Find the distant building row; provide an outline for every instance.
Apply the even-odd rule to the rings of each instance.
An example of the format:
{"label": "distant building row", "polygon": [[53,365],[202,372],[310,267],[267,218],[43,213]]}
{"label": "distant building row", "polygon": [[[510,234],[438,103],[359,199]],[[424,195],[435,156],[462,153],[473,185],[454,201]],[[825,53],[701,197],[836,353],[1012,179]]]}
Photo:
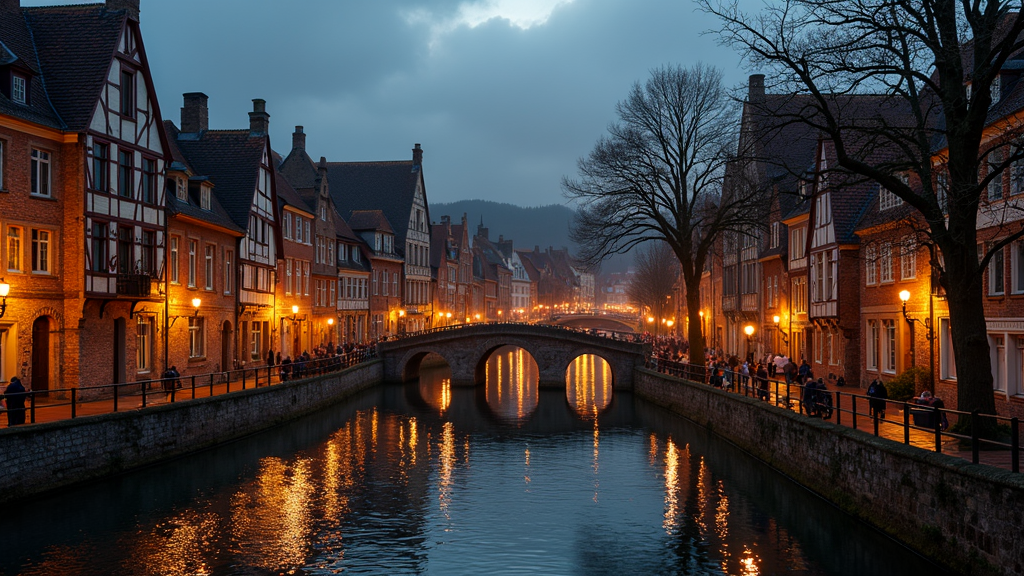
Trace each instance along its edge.
{"label": "distant building row", "polygon": [[296,126],[290,151],[284,158],[271,148],[266,102],[256,99],[245,130],[211,130],[205,93],[185,93],[179,126],[162,118],[138,24],[139,0],[108,0],[105,4],[23,8],[16,2],[0,2],[0,280],[10,286],[6,312],[0,319],[0,383],[18,374],[35,390],[56,390],[154,378],[172,364],[185,376],[265,363],[271,354],[291,357],[320,345],[354,343],[453,323],[523,318],[556,307],[588,307],[593,300],[593,278],[572,268],[566,250],[515,250],[510,240],[491,241],[482,223],[471,240],[465,215],[457,225],[446,216],[431,225],[419,143],[412,150],[412,160],[381,162],[314,162],[306,152],[304,128]]}

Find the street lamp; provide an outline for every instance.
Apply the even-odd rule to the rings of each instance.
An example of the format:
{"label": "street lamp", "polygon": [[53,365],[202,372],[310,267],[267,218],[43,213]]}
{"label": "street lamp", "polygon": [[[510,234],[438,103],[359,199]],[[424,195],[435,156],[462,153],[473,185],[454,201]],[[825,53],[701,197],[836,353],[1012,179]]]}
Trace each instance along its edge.
{"label": "street lamp", "polygon": [[[898,294],[902,304],[901,307],[903,317],[910,327],[911,353],[911,366],[916,368],[916,342],[914,326],[915,322],[923,325],[926,329],[926,338],[930,343],[935,337],[932,321],[930,317],[925,318],[923,321],[919,319],[910,317],[906,309],[907,302],[910,298],[911,294],[908,290],[903,290]],[[930,358],[929,372],[933,369],[934,363],[934,358]]]}
{"label": "street lamp", "polygon": [[191,303],[194,308],[194,316],[196,317],[198,316],[199,308],[201,304],[201,299],[199,298],[193,298],[191,302]]}
{"label": "street lamp", "polygon": [[746,334],[748,347],[747,350],[747,355],[749,359],[753,357],[751,345],[751,338],[755,330],[754,325],[749,324],[744,327],[744,333]]}
{"label": "street lamp", "polygon": [[[703,310],[699,311],[700,322],[701,334],[702,338],[706,338],[705,333],[705,329],[704,318],[705,314]],[[706,341],[705,344],[706,346]]]}
{"label": "street lamp", "polygon": [[779,315],[773,315],[773,321],[777,330],[778,330],[783,341],[788,347],[789,344],[788,340],[788,336],[782,329],[780,323],[781,319]]}
{"label": "street lamp", "polygon": [[0,319],[4,316],[6,309],[6,298],[10,291],[10,284],[6,283],[3,279],[0,279],[0,298],[3,298],[0,301]]}

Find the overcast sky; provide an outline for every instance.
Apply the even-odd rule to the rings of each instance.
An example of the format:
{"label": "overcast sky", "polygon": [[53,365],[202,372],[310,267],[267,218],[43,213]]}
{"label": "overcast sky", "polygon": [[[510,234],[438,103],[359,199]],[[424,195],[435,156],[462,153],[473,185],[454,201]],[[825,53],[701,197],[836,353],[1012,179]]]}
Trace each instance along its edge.
{"label": "overcast sky", "polygon": [[[163,116],[179,124],[183,92],[200,91],[209,95],[210,128],[247,128],[252,97],[266,99],[274,149],[287,155],[294,125],[305,126],[308,154],[334,161],[409,159],[414,142],[422,144],[429,202],[445,202],[477,198],[530,206],[565,202],[558,183],[563,175],[575,175],[576,160],[587,153],[614,118],[614,104],[625,96],[632,83],[646,78],[650,69],[666,64],[690,65],[700,59],[723,68],[728,84],[742,84],[747,76],[735,54],[701,32],[715,26],[714,20],[696,11],[692,0],[142,0],[140,20]],[[23,5],[61,3],[56,0],[23,0]]]}

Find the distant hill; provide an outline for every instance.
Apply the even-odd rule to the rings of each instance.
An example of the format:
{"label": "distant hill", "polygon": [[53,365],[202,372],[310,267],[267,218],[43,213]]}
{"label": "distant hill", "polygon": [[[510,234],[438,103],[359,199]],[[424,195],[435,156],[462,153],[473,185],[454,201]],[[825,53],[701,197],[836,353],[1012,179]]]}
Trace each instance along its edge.
{"label": "distant hill", "polygon": [[[470,236],[475,235],[482,218],[484,227],[489,229],[489,237],[496,241],[500,235],[513,240],[516,249],[551,248],[569,248],[571,253],[576,253],[577,248],[569,238],[569,228],[574,212],[566,206],[555,204],[546,206],[526,208],[510,204],[483,200],[465,200],[449,203],[431,203],[429,207],[432,222],[440,222],[441,216],[449,215],[453,223],[460,223],[462,214],[467,214]],[[602,270],[608,272],[624,270],[633,261],[629,256],[619,256],[603,264]]]}

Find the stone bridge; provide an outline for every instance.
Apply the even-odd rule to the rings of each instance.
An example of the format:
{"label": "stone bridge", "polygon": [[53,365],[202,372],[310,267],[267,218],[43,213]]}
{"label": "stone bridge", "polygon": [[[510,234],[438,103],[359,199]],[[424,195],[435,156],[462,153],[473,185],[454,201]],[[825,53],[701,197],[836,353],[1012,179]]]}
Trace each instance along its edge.
{"label": "stone bridge", "polygon": [[488,323],[433,329],[379,344],[378,352],[384,363],[384,379],[393,383],[417,379],[421,360],[431,352],[444,358],[451,370],[451,382],[453,386],[473,386],[484,383],[487,360],[494,351],[502,346],[516,346],[528,352],[538,364],[540,388],[565,388],[567,368],[580,355],[591,354],[601,357],[610,365],[615,390],[632,390],[634,369],[643,365],[650,348],[643,344],[607,338],[569,329],[551,326],[509,323]]}

